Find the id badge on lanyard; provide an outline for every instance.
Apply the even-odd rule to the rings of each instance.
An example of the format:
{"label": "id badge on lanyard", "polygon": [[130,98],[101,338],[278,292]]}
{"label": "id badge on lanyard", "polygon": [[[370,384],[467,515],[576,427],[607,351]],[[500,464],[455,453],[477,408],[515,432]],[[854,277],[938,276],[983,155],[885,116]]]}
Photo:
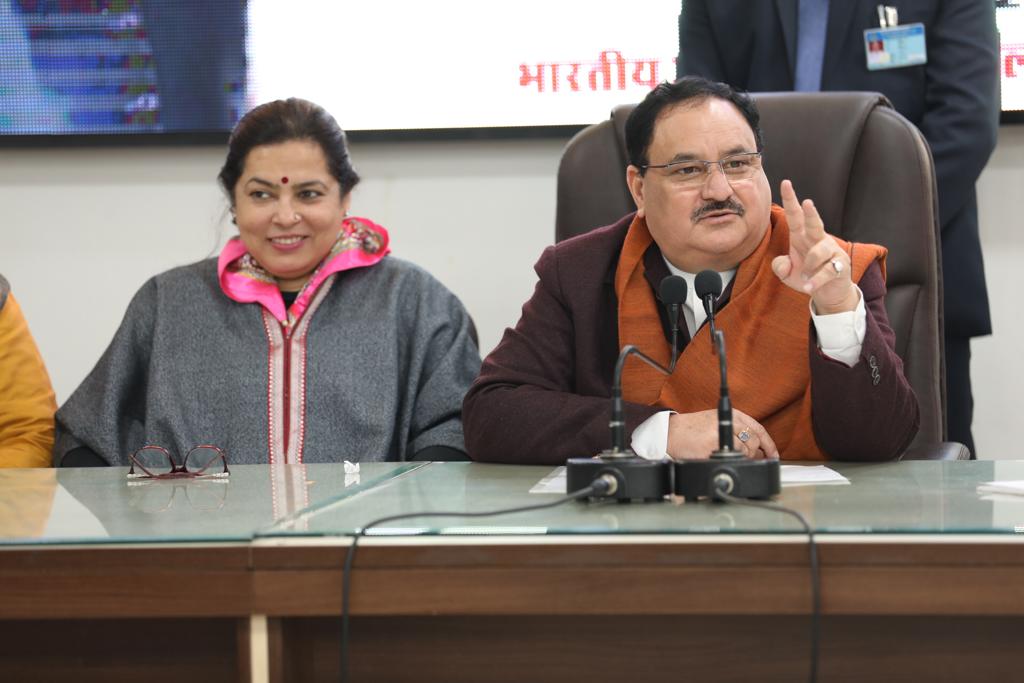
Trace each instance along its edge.
{"label": "id badge on lanyard", "polygon": [[926,32],[923,23],[899,25],[897,9],[893,6],[877,5],[880,28],[864,30],[864,39],[867,69],[871,71],[923,65],[927,63]]}

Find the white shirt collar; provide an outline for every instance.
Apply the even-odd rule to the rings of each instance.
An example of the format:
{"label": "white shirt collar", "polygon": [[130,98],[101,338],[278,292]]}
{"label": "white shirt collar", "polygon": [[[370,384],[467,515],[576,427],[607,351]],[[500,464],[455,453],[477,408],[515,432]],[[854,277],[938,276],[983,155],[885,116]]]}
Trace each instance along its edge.
{"label": "white shirt collar", "polygon": [[[706,314],[702,303],[698,299],[695,287],[696,274],[684,271],[676,267],[662,254],[663,259],[671,274],[683,277],[687,283],[687,299],[683,309],[683,313],[691,340],[696,332],[706,319]],[[736,274],[736,268],[730,270],[718,272],[722,279],[723,292],[726,289]]]}

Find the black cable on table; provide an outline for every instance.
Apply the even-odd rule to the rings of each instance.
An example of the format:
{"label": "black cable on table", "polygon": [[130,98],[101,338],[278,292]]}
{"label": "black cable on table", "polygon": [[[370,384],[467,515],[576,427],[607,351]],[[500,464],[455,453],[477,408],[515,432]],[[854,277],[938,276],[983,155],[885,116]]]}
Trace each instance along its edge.
{"label": "black cable on table", "polygon": [[820,624],[820,588],[819,565],[813,529],[800,512],[790,508],[777,504],[734,497],[720,491],[716,491],[715,496],[729,503],[771,510],[793,516],[799,521],[808,537],[809,563],[810,564],[812,597],[810,674],[809,679],[811,683],[816,683],[819,654]]}

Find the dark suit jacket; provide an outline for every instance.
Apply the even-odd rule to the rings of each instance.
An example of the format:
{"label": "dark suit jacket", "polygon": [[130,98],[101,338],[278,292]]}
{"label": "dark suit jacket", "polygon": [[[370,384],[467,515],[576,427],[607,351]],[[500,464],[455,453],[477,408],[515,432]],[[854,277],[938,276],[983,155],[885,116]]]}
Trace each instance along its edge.
{"label": "dark suit jacket", "polygon": [[[898,9],[900,24],[921,22],[926,26],[927,65],[871,72],[866,69],[863,30],[878,27],[877,0],[833,0],[830,4],[821,90],[844,91],[864,90],[884,93],[902,115],[919,127],[930,145],[936,167],[943,252],[945,327],[949,336],[966,337],[990,334],[991,326],[978,229],[975,183],[995,146],[998,123],[998,45],[993,2],[986,0],[887,0]],[[678,75],[697,74],[750,91],[792,91],[796,48],[798,0],[683,0],[679,23],[680,45]]]}
{"label": "dark suit jacket", "polygon": [[[569,457],[589,457],[610,446],[609,422],[612,375],[619,348],[614,274],[632,213],[611,226],[595,230],[547,248],[535,267],[540,279],[515,328],[507,330],[501,342],[485,360],[480,374],[467,394],[462,409],[467,452],[474,460],[536,464],[563,464]],[[918,403],[905,378],[883,302],[885,286],[878,267],[872,265],[860,282],[867,310],[867,329],[859,363],[852,368],[827,358],[818,351],[812,322],[808,336],[808,354],[811,367],[813,424],[818,445],[833,458],[849,460],[886,460],[901,454],[918,430]],[[626,403],[627,435],[662,407]],[[654,290],[669,270],[655,248],[645,258],[648,280]],[[879,368],[880,381],[874,384],[871,361]]]}

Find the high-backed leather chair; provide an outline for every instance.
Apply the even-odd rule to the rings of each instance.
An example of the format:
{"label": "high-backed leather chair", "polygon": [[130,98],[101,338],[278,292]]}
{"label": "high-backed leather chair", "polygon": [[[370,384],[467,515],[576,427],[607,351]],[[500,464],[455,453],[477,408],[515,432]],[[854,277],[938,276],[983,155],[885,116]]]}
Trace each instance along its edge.
{"label": "high-backed leather chair", "polygon": [[[921,133],[897,112],[882,95],[873,93],[763,93],[752,95],[760,111],[765,143],[763,163],[777,204],[780,180],[791,179],[799,197],[813,199],[829,232],[847,240],[877,243],[888,247],[886,308],[896,337],[896,348],[921,407],[921,427],[905,458],[968,458],[967,450],[958,444],[941,444],[945,438],[945,396],[942,345],[941,273],[934,169],[930,151]],[[610,120],[589,126],[568,142],[558,172],[556,234],[557,241],[609,224],[636,208],[626,186],[625,122],[634,105],[622,105],[613,110]]]}

